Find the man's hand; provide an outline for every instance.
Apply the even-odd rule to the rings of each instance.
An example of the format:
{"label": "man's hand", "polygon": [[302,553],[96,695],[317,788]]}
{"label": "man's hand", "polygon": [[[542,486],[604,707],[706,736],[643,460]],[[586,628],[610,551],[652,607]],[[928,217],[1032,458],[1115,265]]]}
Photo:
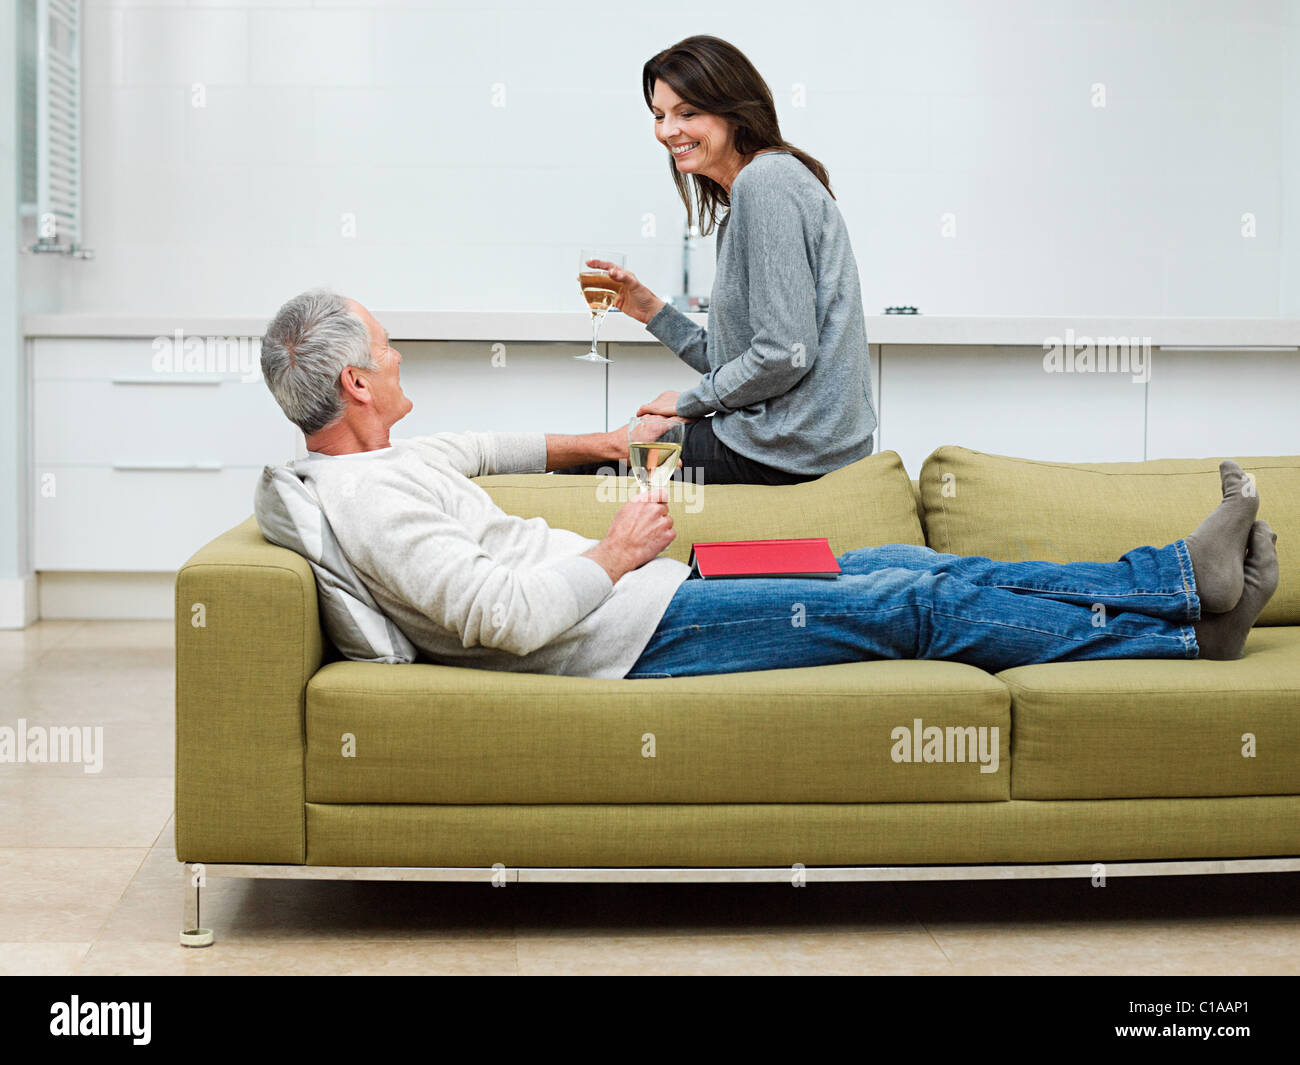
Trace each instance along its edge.
{"label": "man's hand", "polygon": [[[637,415],[651,414],[669,417],[676,417],[676,405],[680,392],[676,391],[665,391],[653,400],[641,406],[637,411]],[[677,420],[688,421],[695,419],[682,419]]]}
{"label": "man's hand", "polygon": [[654,488],[632,499],[618,510],[604,540],[582,554],[601,564],[614,584],[626,573],[638,568],[659,555],[676,537],[666,501],[666,488]]}

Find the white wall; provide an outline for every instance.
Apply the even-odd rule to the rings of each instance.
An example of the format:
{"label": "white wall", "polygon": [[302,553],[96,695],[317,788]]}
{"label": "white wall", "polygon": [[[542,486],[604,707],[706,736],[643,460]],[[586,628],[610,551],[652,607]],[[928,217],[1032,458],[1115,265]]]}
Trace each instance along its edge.
{"label": "white wall", "polygon": [[[26,385],[20,317],[21,297],[17,246],[23,238],[16,214],[18,129],[15,78],[0,77],[0,203],[7,207],[0,215],[0,516],[0,622],[0,626],[25,623],[25,619],[5,616],[21,612],[9,605],[20,598],[17,583],[28,571],[25,525],[15,516],[26,513],[27,492],[25,438]],[[0,9],[0,68],[11,70],[17,63],[17,18],[14,9]]]}
{"label": "white wall", "polygon": [[1284,182],[1283,225],[1283,260],[1280,273],[1281,296],[1279,313],[1282,317],[1300,318],[1300,0],[1292,0],[1287,6],[1288,23],[1283,31],[1285,44],[1284,98],[1283,169]]}
{"label": "white wall", "polygon": [[[791,5],[785,0],[659,0],[649,5],[408,0],[86,0],[85,241],[98,258],[61,264],[60,310],[269,315],[289,295],[323,282],[381,308],[573,310],[573,268],[580,245],[614,243],[661,296],[678,289],[682,209],[639,91],[640,66],[652,53],[694,32],[716,33],[743,48],[773,87],[786,138],[826,162],[854,239],[868,312],[905,302],[931,313],[1265,316],[1300,313],[1299,130],[1284,101],[1300,88],[1295,3],[1287,0],[849,0]],[[1241,237],[1242,213],[1256,215],[1258,236]],[[956,213],[956,238],[940,235],[943,213]],[[1092,85],[1105,85],[1106,107],[1092,107]],[[493,83],[505,84],[505,107],[492,107]],[[356,215],[356,236],[340,233],[346,213]],[[644,215],[655,216],[656,236],[642,236]],[[206,107],[191,105],[196,83],[206,92]],[[805,86],[806,106],[795,106],[795,84]]]}

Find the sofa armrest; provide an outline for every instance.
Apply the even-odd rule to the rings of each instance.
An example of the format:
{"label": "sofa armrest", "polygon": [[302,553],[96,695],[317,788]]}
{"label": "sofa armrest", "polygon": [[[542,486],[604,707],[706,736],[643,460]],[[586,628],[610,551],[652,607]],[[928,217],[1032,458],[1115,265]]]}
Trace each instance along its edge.
{"label": "sofa armrest", "polygon": [[176,667],[175,841],[178,861],[303,864],[305,857],[305,686],[322,664],[324,643],[319,618],[315,578],[308,562],[296,553],[267,543],[252,517],[201,548],[178,572],[175,585]]}

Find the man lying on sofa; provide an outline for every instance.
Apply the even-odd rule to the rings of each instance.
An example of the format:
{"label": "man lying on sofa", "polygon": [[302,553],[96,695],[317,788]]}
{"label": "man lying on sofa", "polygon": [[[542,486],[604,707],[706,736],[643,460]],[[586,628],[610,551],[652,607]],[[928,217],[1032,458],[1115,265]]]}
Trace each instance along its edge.
{"label": "man lying on sofa", "polygon": [[[309,455],[294,468],[313,491],[344,553],[383,612],[432,660],[448,665],[605,678],[702,675],[887,658],[950,659],[995,671],[1031,663],[1108,658],[1241,658],[1249,630],[1278,585],[1276,535],[1256,516],[1259,500],[1247,475],[1230,460],[1221,464],[1222,501],[1193,533],[1164,547],[1138,546],[1113,563],[1002,562],[937,553],[916,545],[867,546],[841,554],[838,579],[687,580],[688,566],[660,554],[676,536],[661,491],[624,504],[601,541],[503,512],[471,478],[492,473],[540,472],[627,454],[623,434],[449,433],[391,440],[390,429],[413,408],[399,381],[400,358],[383,327],[357,302],[318,289],[289,300],[275,316],[262,340],[262,375],[286,415],[304,432]],[[804,606],[797,661],[791,658],[791,616],[795,602]],[[1093,603],[1109,607],[1106,625],[1094,625]]]}

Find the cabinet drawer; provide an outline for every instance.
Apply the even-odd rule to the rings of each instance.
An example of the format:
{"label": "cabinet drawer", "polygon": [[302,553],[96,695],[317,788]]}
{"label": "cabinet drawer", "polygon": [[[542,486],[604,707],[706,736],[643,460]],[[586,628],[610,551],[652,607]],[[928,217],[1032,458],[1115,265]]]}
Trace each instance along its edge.
{"label": "cabinet drawer", "polygon": [[44,467],[36,465],[35,480],[33,557],[35,570],[174,571],[202,545],[249,517],[253,510],[253,495],[262,467],[234,467],[203,469],[118,469],[82,466]]}
{"label": "cabinet drawer", "polygon": [[[32,380],[109,380],[116,377],[177,378],[215,374],[234,381],[252,377],[248,384],[262,387],[260,367],[260,337],[207,337],[182,335],[180,344],[173,334],[155,338],[35,338],[32,342]],[[191,370],[184,370],[184,349],[189,345]]]}
{"label": "cabinet drawer", "polygon": [[117,461],[187,462],[195,455],[230,466],[274,465],[294,458],[297,430],[287,419],[262,381],[139,379],[124,376],[110,380],[38,380],[34,382],[34,460],[37,465],[54,464],[110,465]]}
{"label": "cabinet drawer", "polygon": [[1300,358],[1294,350],[1207,350],[1159,348],[1149,386],[1147,459],[1198,455],[1247,456],[1292,455],[1300,453]]}

